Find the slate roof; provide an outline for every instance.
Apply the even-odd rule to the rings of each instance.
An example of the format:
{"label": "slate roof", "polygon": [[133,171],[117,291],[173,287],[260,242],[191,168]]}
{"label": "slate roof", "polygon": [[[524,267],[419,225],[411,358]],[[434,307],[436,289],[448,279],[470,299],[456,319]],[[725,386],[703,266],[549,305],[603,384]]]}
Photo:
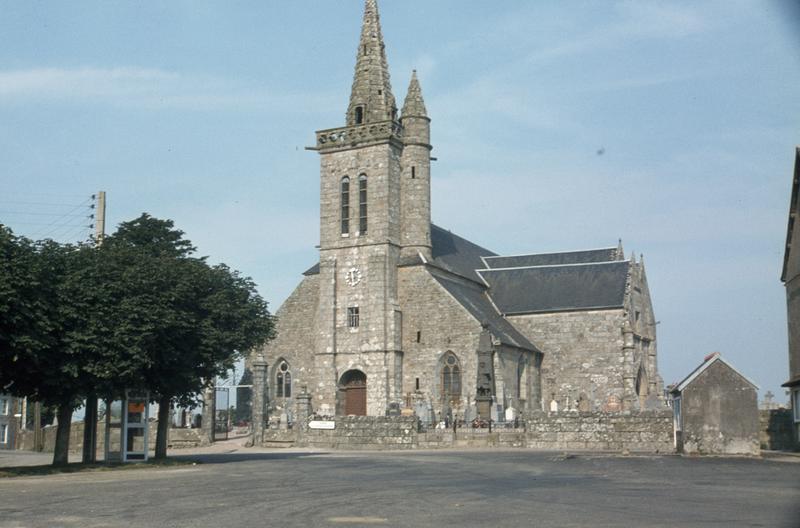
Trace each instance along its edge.
{"label": "slate roof", "polygon": [[482,257],[495,256],[495,253],[435,225],[431,224],[432,255],[434,264],[450,272],[472,280],[482,282],[476,271],[485,267]]}
{"label": "slate roof", "polygon": [[[431,224],[432,259],[429,263],[432,275],[477,321],[488,323],[493,335],[503,343],[525,349],[538,350],[503,315],[576,310],[617,308],[623,306],[630,265],[629,261],[619,260],[619,248],[609,248],[559,253],[534,254],[515,256],[500,256],[449,231]],[[406,259],[401,265],[418,265],[423,263],[418,257]],[[319,264],[315,264],[303,274],[314,275],[319,273]]]}
{"label": "slate roof", "polygon": [[490,256],[484,259],[487,268],[502,268],[557,265],[606,262],[619,260],[617,248],[604,248],[602,249],[554,253],[536,254],[512,256]]}
{"label": "slate roof", "polygon": [[[432,264],[445,270],[455,274],[483,284],[476,271],[484,267],[483,257],[496,255],[496,254],[431,223]],[[319,274],[319,262],[302,274],[307,276]],[[412,259],[404,264],[421,264],[420,260]]]}
{"label": "slate roof", "polygon": [[524,336],[508,321],[500,315],[492,304],[486,292],[486,288],[477,284],[453,278],[448,278],[446,274],[433,270],[430,275],[443,287],[479,322],[488,324],[490,333],[502,343],[519,348],[539,352],[539,349]]}
{"label": "slate roof", "polygon": [[543,266],[480,270],[479,272],[489,286],[491,298],[500,311],[505,314],[515,314],[623,307],[630,261],[612,261],[612,262],[551,266]]}

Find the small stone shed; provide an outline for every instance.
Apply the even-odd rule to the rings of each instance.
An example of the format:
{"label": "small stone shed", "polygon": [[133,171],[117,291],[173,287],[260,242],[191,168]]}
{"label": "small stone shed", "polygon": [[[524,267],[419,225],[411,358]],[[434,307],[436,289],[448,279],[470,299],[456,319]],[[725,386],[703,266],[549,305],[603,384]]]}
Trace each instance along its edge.
{"label": "small stone shed", "polygon": [[713,353],[706,357],[702,364],[670,391],[673,407],[676,450],[688,454],[735,454],[758,455],[760,451],[759,433],[760,429],[757,395],[758,387],[721,357],[720,353]]}

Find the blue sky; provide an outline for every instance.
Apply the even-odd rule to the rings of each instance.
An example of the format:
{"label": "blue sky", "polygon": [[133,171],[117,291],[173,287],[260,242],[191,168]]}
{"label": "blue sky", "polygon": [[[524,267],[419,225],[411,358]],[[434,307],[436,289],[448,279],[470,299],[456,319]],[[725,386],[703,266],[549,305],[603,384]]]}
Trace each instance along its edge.
{"label": "blue sky", "polygon": [[[412,69],[417,68],[432,123],[434,154],[432,193],[434,222],[499,253],[515,254],[614,246],[621,237],[627,252],[644,253],[659,328],[659,362],[665,382],[677,381],[716,350],[761,386],[785,399],[779,386],[788,376],[785,298],[779,279],[800,110],[800,16],[788,1],[661,2],[383,1],[380,7],[395,96],[402,102]],[[344,124],[363,6],[360,0],[323,1],[187,2],[3,2],[0,32],[0,220],[22,235],[77,239],[85,234],[75,206],[97,190],[107,190],[109,226],[146,213],[173,220],[211,261],[223,261],[254,278],[275,311],[316,258],[318,238],[318,158],[303,148],[314,143],[313,131]]]}

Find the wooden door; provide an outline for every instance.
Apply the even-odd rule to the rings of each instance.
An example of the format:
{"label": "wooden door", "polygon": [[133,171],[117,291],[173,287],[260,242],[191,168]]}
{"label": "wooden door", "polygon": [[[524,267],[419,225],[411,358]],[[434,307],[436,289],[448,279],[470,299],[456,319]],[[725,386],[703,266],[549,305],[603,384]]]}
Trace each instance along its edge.
{"label": "wooden door", "polygon": [[352,415],[365,416],[367,412],[366,383],[362,382],[354,382],[345,387],[345,415]]}

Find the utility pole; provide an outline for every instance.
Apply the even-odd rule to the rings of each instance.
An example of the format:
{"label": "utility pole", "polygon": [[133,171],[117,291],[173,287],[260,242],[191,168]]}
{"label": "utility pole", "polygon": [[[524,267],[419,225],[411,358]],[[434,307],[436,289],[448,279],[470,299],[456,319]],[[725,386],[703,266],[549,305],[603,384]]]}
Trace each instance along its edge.
{"label": "utility pole", "polygon": [[96,197],[95,232],[95,241],[98,246],[101,245],[105,235],[105,226],[106,204],[106,195],[105,191],[99,191]]}
{"label": "utility pole", "polygon": [[[90,392],[87,396],[85,408],[82,459],[83,463],[96,463],[98,398],[96,393]],[[99,247],[102,243],[105,235],[106,195],[105,191],[99,191],[96,196],[95,231],[95,245]]]}

